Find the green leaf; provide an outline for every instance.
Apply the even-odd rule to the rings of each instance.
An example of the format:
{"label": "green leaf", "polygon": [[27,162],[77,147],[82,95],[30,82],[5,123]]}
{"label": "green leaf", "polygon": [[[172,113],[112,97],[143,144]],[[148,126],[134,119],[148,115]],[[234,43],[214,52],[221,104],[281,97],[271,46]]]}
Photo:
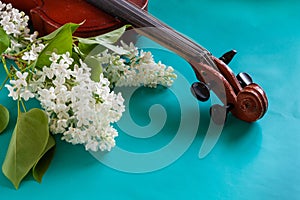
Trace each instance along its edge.
{"label": "green leaf", "polygon": [[17,189],[22,180],[28,173],[32,167],[36,164],[45,150],[48,142],[49,134],[48,122],[48,118],[44,111],[35,108],[25,113],[20,113],[18,117],[17,121],[7,152],[4,162],[2,166],[2,170],[4,174],[13,184]]}
{"label": "green leaf", "polygon": [[83,61],[89,66],[87,67],[91,68],[91,78],[93,81],[98,82],[100,81],[100,75],[102,72],[103,71],[101,63],[98,59],[92,57],[88,57]]}
{"label": "green leaf", "polygon": [[[117,53],[118,54],[122,55],[130,53],[128,51],[123,49],[124,48],[118,47],[116,46],[106,42],[106,41],[91,39],[83,38],[79,38],[79,44],[82,45],[78,47],[82,49],[83,49],[85,53],[87,53],[89,49],[92,54],[90,55],[94,55],[106,49],[109,49]],[[100,47],[96,47],[99,45],[100,45]],[[91,52],[94,51],[96,50],[96,52]],[[98,48],[100,48],[101,49],[96,49]],[[83,46],[84,48],[84,49],[82,48]]]}
{"label": "green leaf", "polygon": [[129,51],[125,50],[124,49],[113,45],[108,43],[105,43],[100,44],[100,41],[99,42],[100,45],[102,45],[108,49],[109,49],[115,52],[120,55],[124,55],[129,53]]}
{"label": "green leaf", "polygon": [[40,54],[35,64],[36,68],[41,68],[44,66],[48,66],[52,63],[49,59],[50,55],[51,57],[52,52],[56,52],[58,54],[63,54],[67,52],[67,51],[71,53],[72,55],[72,50],[73,40],[72,35],[73,33],[79,25],[78,24],[68,23],[58,29],[51,34],[47,36],[45,36],[48,41],[49,39],[49,41],[47,45]]}
{"label": "green leaf", "polygon": [[130,25],[126,25],[122,27],[114,30],[105,34],[100,35],[95,37],[85,38],[78,38],[79,42],[78,46],[83,53],[88,54],[93,50],[92,54],[94,55],[105,50],[105,49],[109,49],[119,54],[123,55],[128,53],[129,52],[121,48],[117,47],[113,45],[112,44],[116,43],[124,33],[129,26]]}
{"label": "green leaf", "polygon": [[0,27],[0,54],[1,54],[8,48],[10,44],[10,40],[8,35],[7,34],[3,29],[4,28]]}
{"label": "green leaf", "polygon": [[[82,53],[86,55],[90,54],[91,51],[94,50],[93,53],[93,55],[95,55],[104,51],[106,48],[102,46],[100,48],[98,44],[87,44],[80,42],[79,41],[78,46],[79,48]],[[95,52],[95,48],[97,47],[97,52]]]}
{"label": "green leaf", "polygon": [[130,27],[130,25],[126,25],[118,29],[116,29],[110,32],[94,37],[94,39],[98,41],[102,41],[106,43],[111,44],[116,43],[125,32],[128,27]]}
{"label": "green leaf", "polygon": [[102,34],[98,36],[88,38],[86,39],[101,41],[107,43],[112,44],[116,43],[125,32],[128,27],[130,27],[130,25],[125,25],[120,28],[114,30],[104,34]]}
{"label": "green leaf", "polygon": [[7,108],[0,104],[0,134],[4,131],[8,124],[9,120],[9,110],[8,112]]}
{"label": "green leaf", "polygon": [[47,35],[40,38],[40,39],[45,40],[51,40],[57,36],[55,35],[58,35],[62,30],[68,28],[66,29],[70,29],[73,34],[76,30],[80,25],[81,24],[70,23],[68,23],[64,25],[57,29],[51,33]]}
{"label": "green leaf", "polygon": [[47,145],[43,152],[38,160],[37,164],[36,162],[32,169],[33,176],[36,181],[41,182],[42,180],[43,175],[44,175],[48,168],[54,155],[55,149],[55,140],[52,135],[49,135]]}

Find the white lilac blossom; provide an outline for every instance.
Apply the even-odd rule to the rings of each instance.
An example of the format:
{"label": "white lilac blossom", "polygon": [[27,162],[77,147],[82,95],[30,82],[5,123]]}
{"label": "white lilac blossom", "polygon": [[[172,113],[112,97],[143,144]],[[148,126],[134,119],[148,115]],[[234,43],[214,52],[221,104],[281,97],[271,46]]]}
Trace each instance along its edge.
{"label": "white lilac blossom", "polygon": [[102,63],[103,71],[104,75],[109,78],[112,86],[140,86],[155,87],[158,85],[166,86],[167,87],[171,86],[176,76],[172,67],[168,67],[160,62],[156,63],[153,58],[151,52],[138,51],[138,49],[131,43],[128,45],[122,42],[122,48],[129,51],[130,53],[123,57],[115,53],[108,53],[108,50],[105,51],[98,55],[98,60]]}
{"label": "white lilac blossom", "polygon": [[[49,125],[51,133],[56,134],[63,134],[62,139],[73,144],[83,144],[87,150],[98,151],[111,150],[115,145],[115,138],[118,134],[111,124],[117,122],[120,118],[125,109],[123,104],[124,100],[120,93],[116,94],[110,88],[112,82],[117,86],[137,86],[142,85],[155,87],[159,84],[166,86],[170,86],[176,76],[173,72],[173,68],[167,67],[160,63],[155,63],[151,54],[147,52],[137,52],[133,44],[129,45],[132,53],[126,56],[131,60],[130,62],[111,52],[105,51],[98,56],[102,60],[103,70],[105,72],[100,74],[100,82],[91,81],[91,70],[81,59],[79,64],[75,64],[68,51],[61,55],[54,53],[50,56],[51,65],[42,67],[41,69],[37,68],[32,72],[32,79],[27,79],[28,72],[21,73],[20,71],[15,72],[15,80],[10,80],[10,84],[5,85],[9,91],[9,96],[16,100],[21,98],[26,101],[30,98],[36,97],[40,102],[42,107],[46,112],[49,118]],[[34,45],[29,52],[33,52],[35,58],[27,58],[24,53],[23,59],[29,62],[36,59],[43,46],[39,46],[37,51]]]}
{"label": "white lilac blossom", "polygon": [[117,131],[112,127],[112,123],[119,120],[124,110],[123,99],[120,93],[116,95],[109,87],[110,82],[101,73],[99,83],[91,80],[90,68],[82,61],[78,64],[73,64],[73,60],[68,53],[61,55],[53,53],[50,59],[53,63],[48,67],[44,67],[36,72],[35,80],[31,83],[36,89],[37,94],[36,97],[49,116],[50,130],[53,134],[63,133],[62,139],[73,144],[84,144],[86,149],[94,151],[101,150],[101,151],[108,150],[115,146],[115,142],[114,138],[118,135]]}
{"label": "white lilac blossom", "polygon": [[[9,92],[8,96],[18,101],[27,101],[33,97],[40,101],[41,106],[47,114],[49,123],[49,129],[52,134],[62,134],[62,139],[73,144],[83,144],[86,150],[99,151],[111,150],[115,145],[115,138],[118,134],[116,130],[113,126],[113,123],[118,121],[124,111],[124,100],[121,93],[116,94],[112,89],[116,86],[141,86],[156,87],[157,85],[170,86],[173,82],[176,76],[172,67],[168,67],[160,62],[156,63],[153,58],[150,52],[139,51],[132,43],[128,45],[122,42],[120,47],[130,53],[126,55],[120,55],[115,52],[106,50],[95,56],[102,68],[97,81],[92,80],[91,67],[79,59],[81,55],[79,50],[76,53],[76,44],[73,45],[77,57],[72,57],[68,51],[63,54],[57,54],[53,52],[47,52],[47,56],[51,54],[49,59],[52,64],[45,66],[35,66],[36,62],[47,44],[41,39],[37,39],[38,33],[36,32],[30,34],[28,23],[29,17],[19,10],[12,8],[11,4],[5,4],[0,1],[0,25],[9,37],[10,41],[10,46],[3,52],[2,59],[11,58],[16,61],[16,65],[8,67],[3,63],[4,68],[8,74],[9,84],[4,84]],[[89,55],[83,55],[84,58]]]}
{"label": "white lilac blossom", "polygon": [[23,56],[22,57],[23,60],[28,61],[28,64],[33,63],[31,62],[37,60],[39,54],[45,47],[46,46],[42,43],[38,43],[40,42],[38,40],[37,43],[33,43],[31,46],[30,50],[29,51],[25,51]]}
{"label": "white lilac blossom", "polygon": [[12,6],[10,3],[6,4],[0,1],[0,25],[7,34],[11,36],[10,40],[11,40],[10,48],[7,49],[7,51],[19,51],[21,47],[26,47],[29,42],[32,42],[37,38],[38,34],[36,31],[34,33],[30,34],[30,29],[28,28],[28,24],[29,18],[25,13],[14,8]]}
{"label": "white lilac blossom", "polygon": [[[121,37],[127,26],[103,35],[106,39],[98,42],[98,37],[83,39],[72,34],[81,24],[68,23],[47,36],[39,38],[37,32],[31,33],[28,24],[29,17],[19,10],[12,8],[12,4],[5,4],[0,1],[0,50],[1,57],[0,61],[7,76],[0,87],[0,91],[5,87],[9,92],[8,96],[17,102],[18,115],[16,122],[16,127],[13,133],[2,168],[4,175],[18,188],[21,180],[31,171],[35,180],[40,181],[43,174],[49,165],[55,141],[52,134],[59,134],[63,140],[72,144],[82,144],[88,151],[109,151],[116,145],[115,138],[119,135],[113,125],[121,118],[124,109],[124,100],[121,94],[113,91],[115,86],[144,86],[155,87],[159,85],[170,86],[176,77],[172,67],[168,67],[160,62],[156,63],[150,52],[139,51],[133,44],[119,46],[110,43]],[[7,109],[0,105],[2,122],[0,133],[7,127],[9,116]],[[89,51],[96,44],[101,44],[101,48],[107,46],[113,47],[96,55]],[[34,108],[27,111],[27,101],[34,98],[40,102],[39,108]],[[43,173],[39,173],[40,165],[43,169]]]}
{"label": "white lilac blossom", "polygon": [[[124,100],[120,93],[116,94],[110,88],[112,82],[117,86],[137,86],[142,85],[155,87],[159,84],[166,86],[170,86],[176,76],[171,67],[167,67],[159,62],[155,63],[152,56],[149,52],[138,52],[133,44],[126,47],[124,43],[125,48],[130,48],[132,54],[126,55],[130,62],[116,54],[106,51],[98,56],[102,61],[104,73],[100,73],[100,82],[91,81],[91,70],[85,63],[80,60],[79,64],[74,64],[74,60],[70,56],[70,52],[60,55],[53,53],[49,59],[51,62],[51,66],[45,66],[40,69],[36,68],[30,80],[27,78],[28,72],[22,73],[18,70],[15,75],[15,80],[10,80],[10,84],[5,85],[9,91],[9,95],[15,100],[21,98],[26,101],[30,98],[36,97],[40,102],[42,107],[46,112],[49,118],[49,125],[51,133],[56,134],[63,134],[62,139],[73,144],[81,144],[85,145],[86,150],[98,151],[111,150],[115,145],[115,138],[118,134],[111,124],[117,122],[124,111]],[[27,59],[30,61],[35,59]]]}
{"label": "white lilac blossom", "polygon": [[20,73],[22,72],[18,71],[16,73],[16,79],[14,80],[10,80],[10,84],[5,84],[5,87],[9,90],[9,94],[8,96],[13,98],[14,100],[18,100],[19,98],[23,98],[26,102],[29,98],[33,98],[34,96],[34,95],[28,88],[27,80],[28,72]]}

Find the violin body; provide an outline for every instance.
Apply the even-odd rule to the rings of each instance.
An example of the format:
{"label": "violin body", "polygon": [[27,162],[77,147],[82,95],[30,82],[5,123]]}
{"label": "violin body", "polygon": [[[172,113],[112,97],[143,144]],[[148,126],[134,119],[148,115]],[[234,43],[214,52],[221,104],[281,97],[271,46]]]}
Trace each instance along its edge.
{"label": "violin body", "polygon": [[[78,24],[84,22],[76,31],[75,34],[76,36],[85,37],[90,37],[99,35],[121,27],[121,26],[125,24],[121,21],[88,3],[84,0],[3,0],[1,2],[10,3],[16,8],[23,11],[30,16],[34,29],[34,30],[38,31],[41,36],[46,35],[50,33],[66,23],[72,22]],[[148,5],[148,0],[127,0],[136,5],[140,8],[146,10]]]}

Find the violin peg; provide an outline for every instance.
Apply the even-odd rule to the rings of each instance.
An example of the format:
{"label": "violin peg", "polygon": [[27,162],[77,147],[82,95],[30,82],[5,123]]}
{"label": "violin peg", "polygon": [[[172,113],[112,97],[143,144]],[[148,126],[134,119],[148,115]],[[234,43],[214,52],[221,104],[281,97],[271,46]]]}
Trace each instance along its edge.
{"label": "violin peg", "polygon": [[210,97],[210,92],[208,87],[205,83],[201,82],[196,82],[192,84],[191,88],[190,88],[193,95],[195,97],[200,101],[204,102],[208,100]]}
{"label": "violin peg", "polygon": [[242,87],[242,88],[246,87],[246,86],[251,84],[252,83],[253,83],[252,77],[248,74],[244,72],[240,72],[242,73],[239,73],[236,77]]}
{"label": "violin peg", "polygon": [[227,118],[227,116],[230,110],[232,110],[233,106],[231,104],[224,106],[218,104],[214,104],[210,109],[210,114],[212,119],[215,124],[220,125],[224,124],[226,122]]}
{"label": "violin peg", "polygon": [[230,51],[229,51],[222,55],[219,59],[223,61],[225,64],[229,64],[235,55],[236,55],[237,51],[236,50],[232,50]]}

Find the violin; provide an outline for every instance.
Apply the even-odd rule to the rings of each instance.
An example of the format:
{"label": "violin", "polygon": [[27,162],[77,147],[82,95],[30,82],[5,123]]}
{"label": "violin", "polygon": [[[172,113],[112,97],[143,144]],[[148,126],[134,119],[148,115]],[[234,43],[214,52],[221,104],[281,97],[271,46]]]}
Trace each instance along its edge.
{"label": "violin", "polygon": [[[176,53],[186,60],[192,67],[198,80],[200,80],[191,85],[191,93],[200,101],[207,101],[210,97],[210,91],[213,91],[220,100],[223,105],[216,104],[211,107],[210,112],[213,121],[217,124],[224,124],[228,113],[231,112],[237,118],[247,122],[254,122],[263,117],[268,108],[268,100],[264,91],[258,84],[254,83],[250,75],[244,72],[235,75],[228,65],[237,52],[234,49],[226,53],[219,58],[215,57],[206,49],[170,27],[147,12],[147,0],[134,1],[132,0],[64,0],[34,0],[36,8],[30,8],[30,12],[34,28],[41,33],[45,34],[50,32],[67,22],[72,22],[79,23],[86,20],[82,27],[75,34],[82,36],[89,36],[109,31],[119,26],[123,23],[129,23],[134,27],[136,32],[149,38]],[[60,12],[58,8],[63,8],[67,11]],[[102,26],[101,30],[97,29]],[[91,14],[88,17],[87,13]]]}
{"label": "violin", "polygon": [[218,124],[223,124],[229,111],[235,116],[240,119],[249,122],[253,122],[263,117],[267,110],[268,106],[268,102],[267,97],[264,91],[258,84],[254,83],[250,75],[246,73],[241,73],[236,76],[228,66],[229,63],[236,53],[235,50],[229,51],[219,58],[214,57],[208,50],[197,44],[141,9],[129,2],[124,0],[88,0],[86,1],[111,15],[132,25],[137,28],[154,27],[146,29],[135,29],[138,33],[150,38],[165,47],[175,52],[189,62],[193,69],[199,81],[192,84],[191,91],[198,100],[206,101],[210,98],[210,89],[216,94],[224,105],[213,105],[210,110],[212,119]]}

